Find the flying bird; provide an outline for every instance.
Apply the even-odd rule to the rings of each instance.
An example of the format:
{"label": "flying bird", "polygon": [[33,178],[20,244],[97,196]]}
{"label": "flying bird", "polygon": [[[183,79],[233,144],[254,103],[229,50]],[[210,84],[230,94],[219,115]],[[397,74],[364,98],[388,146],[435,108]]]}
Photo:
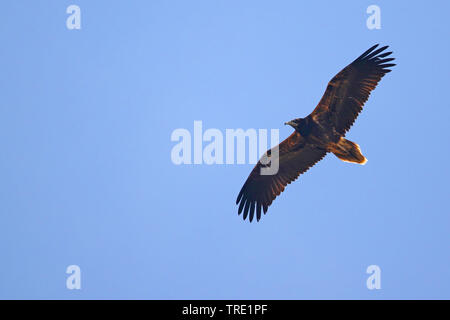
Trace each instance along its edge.
{"label": "flying bird", "polygon": [[[368,161],[362,154],[359,145],[346,139],[345,135],[352,125],[361,111],[371,92],[385,74],[391,72],[389,68],[394,66],[392,57],[387,58],[393,52],[385,52],[388,46],[378,48],[378,43],[366,51],[332,78],[329,82],[322,98],[314,110],[307,117],[295,119],[284,123],[293,127],[296,130],[276,147],[267,151],[265,155],[269,162],[260,160],[253,169],[240,191],[236,201],[239,205],[238,214],[243,213],[244,221],[248,216],[251,223],[255,215],[258,222],[261,217],[261,213],[266,213],[273,200],[284,191],[285,187],[321,160],[330,152],[343,161],[360,164],[364,164]],[[276,154],[278,154],[278,173],[270,175],[262,175],[260,170],[274,162]]]}

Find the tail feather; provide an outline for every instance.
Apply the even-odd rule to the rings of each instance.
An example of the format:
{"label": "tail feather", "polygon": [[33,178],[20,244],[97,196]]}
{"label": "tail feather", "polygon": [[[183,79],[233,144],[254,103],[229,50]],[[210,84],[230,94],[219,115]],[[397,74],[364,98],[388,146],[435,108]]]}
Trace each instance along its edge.
{"label": "tail feather", "polygon": [[363,165],[368,161],[362,154],[359,145],[351,141],[344,138],[341,138],[338,143],[329,145],[330,151],[337,157],[343,161],[353,163],[357,163]]}

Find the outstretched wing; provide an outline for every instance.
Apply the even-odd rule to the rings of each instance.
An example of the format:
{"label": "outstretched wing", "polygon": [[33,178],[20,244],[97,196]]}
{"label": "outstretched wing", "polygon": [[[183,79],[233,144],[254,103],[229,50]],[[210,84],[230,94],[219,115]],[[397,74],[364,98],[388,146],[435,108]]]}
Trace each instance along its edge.
{"label": "outstretched wing", "polygon": [[388,62],[395,60],[392,58],[387,58],[392,52],[382,52],[389,47],[387,45],[376,50],[378,44],[369,49],[335,76],[331,80],[328,84],[327,88],[320,102],[311,114],[314,120],[322,124],[325,128],[334,129],[339,133],[343,135],[348,131],[361,111],[371,92],[385,74],[392,71],[388,68],[396,65]]}
{"label": "outstretched wing", "polygon": [[[303,137],[296,131],[278,145],[278,172],[273,175],[261,175],[261,168],[265,166],[259,161],[250,174],[242,188],[235,203],[239,205],[238,214],[243,213],[244,220],[249,216],[250,223],[252,221],[255,213],[258,221],[261,219],[261,210],[266,213],[268,208],[276,197],[285,189],[286,185],[297,179],[299,175],[305,172],[311,167],[325,156],[327,152],[322,149],[318,149],[312,145],[307,143]],[[276,153],[274,148],[268,151],[270,157],[271,165],[275,165],[276,159]]]}

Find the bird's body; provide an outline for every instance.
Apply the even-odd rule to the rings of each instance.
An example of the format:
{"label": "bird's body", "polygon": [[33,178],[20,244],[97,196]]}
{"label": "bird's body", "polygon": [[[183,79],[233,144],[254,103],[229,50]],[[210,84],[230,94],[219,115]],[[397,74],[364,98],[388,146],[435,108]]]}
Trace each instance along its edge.
{"label": "bird's body", "polygon": [[329,130],[311,116],[310,114],[308,117],[294,120],[286,123],[294,127],[297,133],[306,141],[303,142],[319,150],[334,153],[339,158],[344,161],[364,164],[368,161],[361,153],[358,145],[344,138],[344,136],[335,130]]}
{"label": "bird's body", "polygon": [[261,169],[266,166],[260,159],[250,174],[239,194],[236,202],[239,206],[238,213],[243,213],[243,218],[252,221],[255,214],[258,222],[261,216],[261,212],[267,213],[268,207],[279,194],[284,191],[285,186],[295,180],[298,176],[306,171],[330,152],[334,154],[340,159],[347,162],[365,164],[367,160],[362,154],[359,146],[355,143],[345,139],[345,135],[362,109],[370,94],[384,75],[392,70],[386,69],[395,65],[389,62],[395,58],[385,58],[393,52],[382,53],[388,46],[377,49],[377,44],[368,50],[340,72],[330,81],[322,98],[311,114],[304,118],[295,119],[285,123],[293,127],[295,131],[274,149],[269,150],[266,154],[269,160],[273,163],[276,156],[278,161],[278,171],[272,175],[261,174]]}
{"label": "bird's body", "polygon": [[324,127],[310,115],[307,118],[296,119],[286,123],[294,127],[294,128],[306,141],[306,143],[309,143],[318,147],[322,147],[326,149],[327,144],[331,142],[338,143],[340,136],[337,132],[328,130]]}

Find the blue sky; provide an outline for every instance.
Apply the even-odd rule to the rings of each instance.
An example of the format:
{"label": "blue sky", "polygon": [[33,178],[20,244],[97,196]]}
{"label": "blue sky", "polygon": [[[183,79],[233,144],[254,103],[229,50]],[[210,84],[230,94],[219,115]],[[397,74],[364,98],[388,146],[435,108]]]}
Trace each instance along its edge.
{"label": "blue sky", "polygon": [[[448,200],[450,103],[448,98],[450,66],[449,47],[448,2],[362,1],[335,2],[263,1],[8,1],[3,2],[0,14],[0,70],[0,218],[0,298],[57,299],[338,299],[450,298],[450,222]],[[235,199],[253,165],[174,165],[171,161],[171,134],[177,127],[192,130],[194,120],[202,120],[204,128],[255,128],[280,129],[281,140],[293,131],[282,123],[309,114],[317,104],[332,76],[374,43],[389,44],[399,64],[380,82],[347,138],[358,143],[369,162],[364,166],[343,163],[331,154],[286,189],[259,223],[245,223],[237,214]],[[66,289],[66,267],[74,264],[81,267],[82,290]],[[73,3],[81,7],[81,30],[66,29],[66,8]],[[381,290],[366,289],[366,267],[375,264],[381,267]],[[366,8],[373,3],[381,8],[381,30],[368,30]]]}

